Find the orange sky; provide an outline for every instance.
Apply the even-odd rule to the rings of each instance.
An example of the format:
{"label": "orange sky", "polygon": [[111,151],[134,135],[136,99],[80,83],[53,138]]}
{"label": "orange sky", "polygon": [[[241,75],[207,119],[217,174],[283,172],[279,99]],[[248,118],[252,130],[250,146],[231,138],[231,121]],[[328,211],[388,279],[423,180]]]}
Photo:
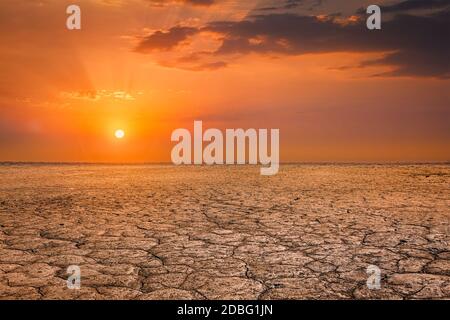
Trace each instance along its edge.
{"label": "orange sky", "polygon": [[[358,30],[358,23],[344,27],[368,1],[267,1],[206,1],[201,5],[193,1],[119,0],[63,1],[59,0],[3,0],[0,4],[0,161],[170,162],[171,132],[180,127],[192,128],[193,120],[203,120],[204,127],[231,128],[280,128],[281,161],[450,161],[450,94],[449,65],[438,59],[448,53],[448,46],[425,42],[427,37],[403,41],[403,28],[395,14],[434,17],[435,13],[421,10],[403,12],[395,7],[386,7],[386,27],[371,39],[368,30]],[[73,3],[80,5],[82,12],[82,30],[69,32],[65,26],[67,6]],[[114,132],[119,127],[127,133],[123,140],[115,139]],[[330,38],[327,32],[337,27],[343,37]],[[324,14],[328,21],[322,22],[316,17]],[[400,54],[383,58],[394,52]]]}

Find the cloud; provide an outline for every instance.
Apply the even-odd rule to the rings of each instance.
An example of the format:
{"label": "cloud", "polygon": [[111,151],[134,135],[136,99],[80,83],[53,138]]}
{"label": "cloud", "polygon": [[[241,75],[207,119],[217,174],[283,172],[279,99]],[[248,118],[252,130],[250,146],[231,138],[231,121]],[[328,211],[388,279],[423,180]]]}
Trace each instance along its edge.
{"label": "cloud", "polygon": [[182,42],[186,40],[188,37],[197,33],[198,29],[190,27],[186,27],[176,26],[164,32],[162,31],[157,31],[146,37],[141,41],[136,49],[136,51],[144,53],[145,52],[150,52],[156,50],[168,50],[172,49],[177,46]]}
{"label": "cloud", "polygon": [[202,64],[194,68],[194,70],[215,70],[223,68],[227,66],[227,63],[222,61],[216,61],[218,62],[213,62]]}
{"label": "cloud", "polygon": [[319,7],[323,4],[324,0],[286,0],[282,2],[278,1],[277,1],[272,5],[267,6],[259,8],[256,10],[263,11],[270,11],[289,10],[297,8],[301,6],[308,6],[308,10],[312,10],[315,8]]}
{"label": "cloud", "polygon": [[158,5],[156,6],[161,6],[173,3],[181,3],[199,6],[209,6],[215,3],[215,0],[146,0],[153,4]]}
{"label": "cloud", "polygon": [[[202,52],[202,57],[210,59],[214,57],[225,63],[237,56],[249,54],[272,55],[297,55],[340,52],[377,53],[384,54],[380,59],[360,63],[359,67],[376,66],[390,66],[393,70],[377,75],[392,76],[411,76],[445,78],[450,78],[450,40],[450,10],[442,5],[445,1],[430,0],[442,9],[421,15],[404,13],[396,14],[382,23],[382,30],[370,31],[366,28],[365,17],[354,16],[344,19],[336,15],[322,16],[308,16],[290,13],[275,13],[250,16],[240,21],[216,21],[198,28],[174,27],[165,32],[158,31],[145,38],[139,45],[137,50],[141,52],[148,50],[172,50],[183,42],[189,42],[192,37],[215,34],[220,43],[218,47],[208,53]],[[408,6],[397,4],[403,8],[423,8],[423,1],[412,0]]]}
{"label": "cloud", "polygon": [[184,2],[195,5],[211,5],[216,1],[214,0],[185,0]]}
{"label": "cloud", "polygon": [[[70,92],[64,91],[60,92],[60,97],[64,99],[78,100],[82,100],[95,102],[101,99],[110,99],[128,101],[133,101],[137,98],[132,94],[128,92],[124,91],[97,90],[92,90],[90,91],[68,91]],[[138,95],[141,93],[137,93]]]}
{"label": "cloud", "polygon": [[179,67],[185,70],[195,71],[216,70],[224,68],[228,66],[227,62],[221,61],[217,61],[213,62],[209,62],[198,64],[186,64],[182,65],[172,66],[170,64],[166,64],[165,66],[170,67]]}
{"label": "cloud", "polygon": [[[382,13],[404,13],[409,11],[418,10],[431,10],[449,7],[450,5],[450,0],[405,0],[407,1],[402,1],[398,3],[392,4],[393,5],[380,6]],[[365,8],[362,8],[357,11],[361,14],[364,14],[366,10]]]}

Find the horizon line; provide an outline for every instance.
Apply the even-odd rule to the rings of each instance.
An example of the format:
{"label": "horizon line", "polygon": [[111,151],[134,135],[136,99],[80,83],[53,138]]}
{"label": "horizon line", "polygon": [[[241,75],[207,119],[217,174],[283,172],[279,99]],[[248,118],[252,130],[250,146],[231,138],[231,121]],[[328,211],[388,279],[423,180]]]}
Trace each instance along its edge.
{"label": "horizon line", "polygon": [[[248,166],[260,166],[261,164],[218,164],[209,165],[205,164],[186,164],[176,165],[171,162],[154,162],[150,161],[142,162],[105,162],[97,161],[99,162],[91,161],[0,161],[0,166],[9,165],[162,165],[185,166],[217,166],[221,165],[228,166],[232,165],[239,166],[245,165]],[[440,161],[410,161],[404,160],[406,161],[287,161],[278,163],[281,165],[351,165],[427,165],[425,164],[434,165],[450,165],[450,160]]]}

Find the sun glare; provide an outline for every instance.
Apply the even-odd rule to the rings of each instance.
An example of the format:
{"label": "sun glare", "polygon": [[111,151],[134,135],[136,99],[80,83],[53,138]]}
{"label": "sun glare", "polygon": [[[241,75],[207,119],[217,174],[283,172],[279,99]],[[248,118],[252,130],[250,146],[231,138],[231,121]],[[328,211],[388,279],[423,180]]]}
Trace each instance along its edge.
{"label": "sun glare", "polygon": [[115,131],[115,136],[117,139],[121,139],[124,138],[125,134],[125,132],[123,130],[119,129]]}

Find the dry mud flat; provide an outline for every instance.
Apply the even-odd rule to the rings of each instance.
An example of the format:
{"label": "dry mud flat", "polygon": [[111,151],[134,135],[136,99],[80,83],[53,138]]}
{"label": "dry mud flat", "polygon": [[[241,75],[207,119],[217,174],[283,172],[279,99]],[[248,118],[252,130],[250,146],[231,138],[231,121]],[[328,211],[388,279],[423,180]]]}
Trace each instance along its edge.
{"label": "dry mud flat", "polygon": [[[2,165],[0,169],[0,298],[8,299],[293,299],[450,298],[450,253],[449,249],[450,165],[377,166],[373,165],[284,165],[277,176],[267,177],[259,175],[259,167],[221,167],[26,165]],[[366,285],[368,265],[375,265],[381,269],[381,290],[369,290]],[[81,270],[81,290],[71,290],[66,286],[67,268],[77,264]]]}

